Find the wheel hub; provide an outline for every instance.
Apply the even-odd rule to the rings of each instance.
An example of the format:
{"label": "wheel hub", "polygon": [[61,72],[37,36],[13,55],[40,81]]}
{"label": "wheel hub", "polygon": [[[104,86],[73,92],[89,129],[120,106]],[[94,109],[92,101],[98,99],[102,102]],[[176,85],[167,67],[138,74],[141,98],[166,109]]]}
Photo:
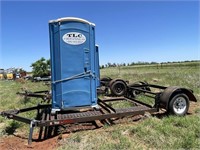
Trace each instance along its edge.
{"label": "wheel hub", "polygon": [[174,102],[174,103],[173,107],[175,112],[178,114],[180,114],[184,112],[186,108],[186,104],[187,106],[186,101],[183,97],[178,97]]}

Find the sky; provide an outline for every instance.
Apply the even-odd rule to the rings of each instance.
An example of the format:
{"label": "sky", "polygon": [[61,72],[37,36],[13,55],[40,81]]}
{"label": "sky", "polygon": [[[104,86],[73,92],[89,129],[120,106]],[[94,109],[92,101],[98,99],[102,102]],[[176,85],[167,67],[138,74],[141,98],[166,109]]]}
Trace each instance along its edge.
{"label": "sky", "polygon": [[1,0],[0,4],[1,8],[0,14],[1,18],[0,23],[0,68],[21,67],[27,71],[32,71],[30,65],[42,57],[46,59],[50,59],[49,29],[48,21],[63,17],[77,17],[85,19],[91,22],[95,23],[96,44],[99,44],[100,58],[100,64],[115,63],[149,62],[162,62],[175,61],[200,60],[200,2],[197,0],[188,0],[181,1],[167,0],[163,1],[159,0],[153,1],[149,0],[143,1],[136,1],[132,0],[126,1],[82,1],[29,1],[10,1]]}

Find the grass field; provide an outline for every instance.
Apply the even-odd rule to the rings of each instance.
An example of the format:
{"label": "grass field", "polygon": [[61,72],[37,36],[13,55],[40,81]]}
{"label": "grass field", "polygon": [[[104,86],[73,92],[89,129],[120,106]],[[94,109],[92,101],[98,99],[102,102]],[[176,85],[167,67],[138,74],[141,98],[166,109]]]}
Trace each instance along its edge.
{"label": "grass field", "polygon": [[[124,119],[115,125],[111,126],[105,126],[99,129],[71,133],[68,137],[61,140],[59,150],[84,149],[90,150],[91,149],[105,150],[142,149],[200,149],[200,62],[191,62],[189,63],[184,63],[157,65],[132,66],[107,68],[101,69],[101,76],[108,76],[112,78],[120,78],[131,81],[130,83],[138,81],[146,81],[149,83],[167,86],[176,85],[192,89],[198,101],[197,103],[191,103],[191,110],[192,114],[183,117],[169,116],[159,117],[153,116],[143,117],[138,121],[134,121],[130,118]],[[22,88],[33,91],[41,90],[45,90],[49,88],[41,82],[36,83],[28,82],[0,81],[0,111],[17,108],[22,108],[35,105],[41,101],[34,98],[24,100],[21,96],[14,94]],[[0,137],[16,133],[28,135],[28,127],[22,123],[0,117]],[[32,118],[34,117],[34,113],[25,114],[25,115]]]}

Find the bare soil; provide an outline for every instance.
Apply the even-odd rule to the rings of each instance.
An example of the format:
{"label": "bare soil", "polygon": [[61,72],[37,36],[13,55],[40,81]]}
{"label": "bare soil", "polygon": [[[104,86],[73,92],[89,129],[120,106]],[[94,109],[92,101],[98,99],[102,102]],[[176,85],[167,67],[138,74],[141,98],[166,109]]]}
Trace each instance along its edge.
{"label": "bare soil", "polygon": [[28,145],[28,140],[29,139],[18,136],[7,136],[9,137],[5,137],[0,140],[0,144],[1,150],[30,150],[28,149],[35,150],[42,150],[46,149],[49,150],[53,150],[57,148],[59,144],[58,145],[59,141],[58,143],[58,137],[54,137],[47,140],[39,141],[33,141],[31,145]]}

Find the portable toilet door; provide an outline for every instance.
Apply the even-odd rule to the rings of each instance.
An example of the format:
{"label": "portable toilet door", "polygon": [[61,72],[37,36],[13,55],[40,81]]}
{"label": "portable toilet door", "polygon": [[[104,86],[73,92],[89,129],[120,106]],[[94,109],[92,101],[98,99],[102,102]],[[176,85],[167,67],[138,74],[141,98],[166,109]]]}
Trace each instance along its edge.
{"label": "portable toilet door", "polygon": [[52,109],[57,110],[64,109],[73,109],[78,107],[95,106],[97,105],[97,94],[96,89],[97,85],[96,78],[95,60],[96,55],[95,40],[95,25],[83,19],[71,17],[62,18],[55,20],[49,21],[50,41],[51,67],[52,93]]}

